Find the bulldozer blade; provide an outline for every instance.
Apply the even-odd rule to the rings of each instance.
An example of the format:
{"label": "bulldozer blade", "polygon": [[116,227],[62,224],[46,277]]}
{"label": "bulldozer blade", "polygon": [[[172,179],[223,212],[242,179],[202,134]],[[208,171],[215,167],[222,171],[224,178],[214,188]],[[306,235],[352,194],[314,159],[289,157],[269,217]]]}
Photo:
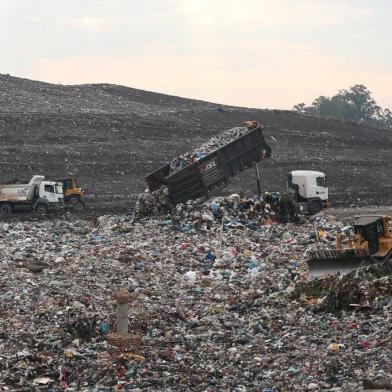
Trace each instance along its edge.
{"label": "bulldozer blade", "polygon": [[369,266],[379,262],[371,256],[366,250],[328,250],[312,252],[310,258],[307,262],[309,269],[310,277],[319,277],[327,275],[333,275],[338,273],[347,274],[353,270]]}

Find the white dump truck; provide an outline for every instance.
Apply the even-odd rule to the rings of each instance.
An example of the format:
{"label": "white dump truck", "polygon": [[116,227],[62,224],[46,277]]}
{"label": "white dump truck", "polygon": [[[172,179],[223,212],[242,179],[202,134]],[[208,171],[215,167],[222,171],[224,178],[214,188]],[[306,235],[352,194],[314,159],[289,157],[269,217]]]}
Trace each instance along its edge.
{"label": "white dump truck", "polygon": [[327,178],[323,172],[306,170],[298,170],[288,173],[288,190],[295,193],[294,197],[299,206],[301,213],[314,215],[323,209],[328,208],[330,204],[329,201]]}
{"label": "white dump truck", "polygon": [[54,181],[46,181],[44,176],[34,175],[27,184],[0,184],[0,215],[9,215],[16,211],[33,211],[39,214],[44,214],[50,211],[54,211],[61,210],[64,206],[64,198],[62,184]]}

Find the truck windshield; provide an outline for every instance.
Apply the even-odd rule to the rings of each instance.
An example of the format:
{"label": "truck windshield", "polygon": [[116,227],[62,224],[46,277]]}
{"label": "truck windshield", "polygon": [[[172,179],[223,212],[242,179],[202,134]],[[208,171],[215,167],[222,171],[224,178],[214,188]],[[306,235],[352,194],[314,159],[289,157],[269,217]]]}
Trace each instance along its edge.
{"label": "truck windshield", "polygon": [[45,185],[44,188],[45,192],[52,193],[54,193],[54,186],[52,185]]}
{"label": "truck windshield", "polygon": [[327,187],[327,182],[326,177],[320,177],[322,176],[316,178],[317,187],[318,186],[323,187]]}
{"label": "truck windshield", "polygon": [[63,190],[62,185],[58,184],[57,183],[55,187],[56,189],[56,193],[59,194],[63,194]]}

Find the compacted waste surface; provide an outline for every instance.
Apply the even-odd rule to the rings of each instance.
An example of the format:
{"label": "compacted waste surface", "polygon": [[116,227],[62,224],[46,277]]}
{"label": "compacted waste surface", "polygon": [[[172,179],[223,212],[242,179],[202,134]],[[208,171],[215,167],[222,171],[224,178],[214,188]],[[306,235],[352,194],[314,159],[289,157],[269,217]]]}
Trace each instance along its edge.
{"label": "compacted waste surface", "polygon": [[[0,221],[1,254],[0,302],[0,391],[110,391],[114,390],[143,391],[362,391],[366,385],[388,385],[391,381],[391,291],[387,289],[390,277],[388,273],[364,274],[354,285],[362,294],[351,299],[359,303],[348,303],[333,297],[328,290],[335,285],[345,292],[336,280],[310,283],[305,261],[308,250],[333,247],[332,234],[316,242],[315,231],[323,228],[324,232],[337,232],[344,224],[321,214],[311,222],[278,224],[272,212],[257,213],[246,208],[236,198],[231,210],[220,198],[203,203],[178,206],[170,215],[156,216],[136,220],[130,215],[80,219],[70,216],[64,220]],[[107,343],[107,333],[115,330],[115,292],[126,289],[132,296],[129,319],[129,332],[141,336],[141,344],[125,352],[116,350]]]}

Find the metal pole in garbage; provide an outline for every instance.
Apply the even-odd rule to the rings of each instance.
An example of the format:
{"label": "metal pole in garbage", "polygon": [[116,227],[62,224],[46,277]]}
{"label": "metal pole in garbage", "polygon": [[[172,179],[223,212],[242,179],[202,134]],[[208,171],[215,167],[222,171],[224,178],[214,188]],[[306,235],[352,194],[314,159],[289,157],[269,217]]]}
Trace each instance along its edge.
{"label": "metal pole in garbage", "polygon": [[219,240],[220,244],[219,243],[220,258],[222,255],[223,238],[224,225],[225,217],[225,216],[225,210],[222,216],[222,221],[220,233],[220,242]]}
{"label": "metal pole in garbage", "polygon": [[255,162],[256,175],[257,185],[258,195],[260,198],[261,194],[261,188],[260,175],[259,171],[258,162]]}
{"label": "metal pole in garbage", "polygon": [[130,294],[124,291],[120,291],[115,296],[117,304],[117,309],[116,313],[117,319],[117,333],[120,335],[127,335],[128,333],[128,302],[129,304],[131,298]]}
{"label": "metal pole in garbage", "polygon": [[115,298],[117,304],[116,315],[116,326],[117,324],[116,332],[109,333],[107,339],[110,344],[119,348],[123,349],[130,348],[134,348],[140,344],[141,338],[139,335],[132,334],[128,334],[128,306],[131,301],[132,297],[128,292],[123,290],[116,293]]}

